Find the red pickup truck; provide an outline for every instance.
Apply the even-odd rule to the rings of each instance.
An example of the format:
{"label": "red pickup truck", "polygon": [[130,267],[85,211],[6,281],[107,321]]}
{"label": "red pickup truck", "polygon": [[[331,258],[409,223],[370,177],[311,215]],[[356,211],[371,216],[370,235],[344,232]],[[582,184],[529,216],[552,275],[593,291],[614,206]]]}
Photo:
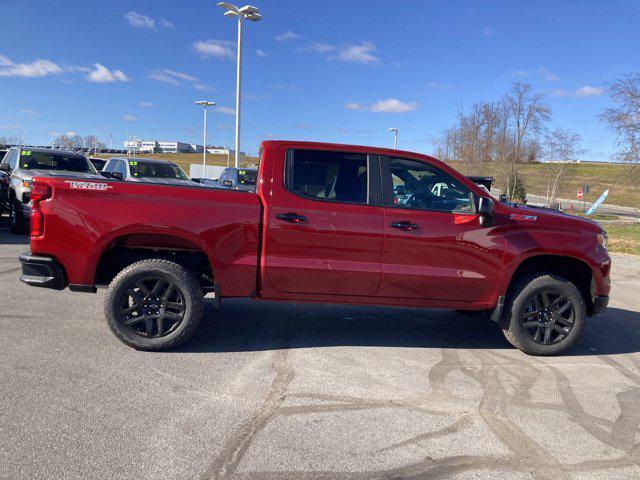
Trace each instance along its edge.
{"label": "red pickup truck", "polygon": [[141,350],[161,350],[177,346],[192,336],[201,319],[205,294],[215,294],[216,303],[227,297],[250,297],[254,299],[444,308],[488,312],[514,346],[529,354],[552,355],[569,348],[580,335],[587,317],[603,311],[608,304],[610,263],[605,233],[597,223],[548,210],[504,205],[455,170],[432,157],[409,152],[368,147],[304,142],[268,141],[263,143],[256,192],[207,188],[200,186],[176,186],[65,178],[38,178],[33,181],[30,252],[21,256],[23,282],[36,286],[90,292],[106,285],[105,315],[112,332],[126,344]]}

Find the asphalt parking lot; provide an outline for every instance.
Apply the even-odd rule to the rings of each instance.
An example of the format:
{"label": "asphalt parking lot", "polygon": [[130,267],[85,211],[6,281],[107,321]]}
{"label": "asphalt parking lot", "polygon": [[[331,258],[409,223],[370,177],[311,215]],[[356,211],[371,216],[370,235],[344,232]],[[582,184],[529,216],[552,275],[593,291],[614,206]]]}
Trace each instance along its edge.
{"label": "asphalt parking lot", "polygon": [[554,358],[530,358],[509,346],[493,323],[482,318],[443,311],[263,303],[241,300],[226,301],[218,312],[210,302],[196,340],[172,353],[147,353],[134,351],[114,339],[103,320],[101,291],[97,295],[34,289],[19,283],[17,255],[27,249],[27,238],[10,235],[2,218],[0,234],[0,478],[169,479],[213,478],[244,479],[470,479],[640,479],[640,257],[614,255],[612,300],[608,312],[589,321],[581,341],[566,355]]}

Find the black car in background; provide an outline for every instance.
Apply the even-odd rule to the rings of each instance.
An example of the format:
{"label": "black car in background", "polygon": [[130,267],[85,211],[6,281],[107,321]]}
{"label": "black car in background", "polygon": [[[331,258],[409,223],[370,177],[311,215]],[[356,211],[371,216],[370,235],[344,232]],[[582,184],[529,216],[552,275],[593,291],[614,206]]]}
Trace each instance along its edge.
{"label": "black car in background", "polygon": [[98,172],[102,171],[102,170],[108,160],[100,158],[93,157],[89,157],[88,160],[91,162]]}

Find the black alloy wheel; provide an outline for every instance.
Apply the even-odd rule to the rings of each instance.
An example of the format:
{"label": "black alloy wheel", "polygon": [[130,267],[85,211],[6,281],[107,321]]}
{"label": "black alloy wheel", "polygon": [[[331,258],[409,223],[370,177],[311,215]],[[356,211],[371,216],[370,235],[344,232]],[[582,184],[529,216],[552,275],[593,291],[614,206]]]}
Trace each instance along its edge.
{"label": "black alloy wheel", "polygon": [[522,325],[524,329],[536,343],[544,345],[552,345],[560,342],[570,334],[575,322],[575,310],[571,302],[564,293],[560,291],[548,290],[543,290],[532,295],[525,307],[524,311],[521,316]]}
{"label": "black alloy wheel", "polygon": [[134,333],[146,338],[164,337],[177,329],[184,319],[185,309],[185,300],[183,294],[175,283],[162,276],[149,276],[138,280],[120,295],[118,319],[123,325]]}

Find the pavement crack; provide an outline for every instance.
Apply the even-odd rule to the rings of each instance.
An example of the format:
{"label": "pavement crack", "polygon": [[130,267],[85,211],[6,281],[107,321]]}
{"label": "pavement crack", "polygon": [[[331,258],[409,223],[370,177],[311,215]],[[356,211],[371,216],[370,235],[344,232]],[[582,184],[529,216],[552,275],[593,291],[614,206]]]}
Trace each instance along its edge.
{"label": "pavement crack", "polygon": [[275,377],[263,404],[259,411],[243,424],[239,428],[232,437],[230,441],[214,461],[210,464],[201,477],[203,480],[227,478],[234,473],[242,458],[256,436],[268,423],[277,412],[285,399],[287,389],[295,376],[295,372],[288,362],[288,349],[274,351],[273,359],[273,368],[275,372]]}

